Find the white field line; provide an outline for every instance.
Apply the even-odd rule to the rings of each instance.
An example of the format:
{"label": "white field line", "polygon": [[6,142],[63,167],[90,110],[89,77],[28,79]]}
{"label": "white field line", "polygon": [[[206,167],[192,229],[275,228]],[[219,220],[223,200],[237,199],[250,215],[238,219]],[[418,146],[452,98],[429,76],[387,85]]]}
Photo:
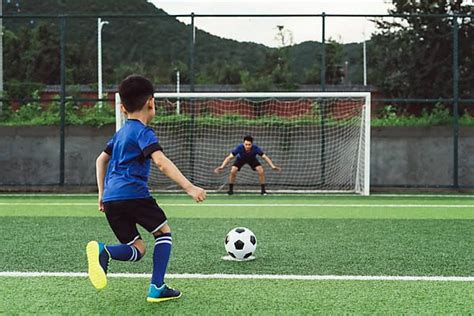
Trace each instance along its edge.
{"label": "white field line", "polygon": [[[446,205],[440,204],[321,204],[289,203],[273,203],[269,204],[251,203],[203,203],[199,204],[183,203],[159,203],[160,206],[196,207],[259,207],[324,207],[328,208],[337,207],[353,207],[376,208],[474,208],[474,204],[461,204],[457,205],[447,204]],[[0,206],[97,206],[97,203],[51,202],[0,202]]]}
{"label": "white field line", "polygon": [[[474,194],[395,194],[373,193],[369,196],[376,197],[411,197],[415,198],[419,197],[445,198],[463,198],[474,199]],[[3,197],[79,197],[83,196],[88,197],[92,196],[97,197],[97,193],[61,193],[57,194],[43,193],[0,193],[0,198]],[[285,197],[299,196],[322,197],[360,197],[358,194],[350,193],[271,193],[271,196]],[[152,195],[156,197],[166,197],[187,196],[185,193],[157,193]],[[239,193],[238,196],[242,196],[255,197],[259,196],[259,192],[255,191],[255,193]],[[221,193],[215,193],[217,194],[210,193],[211,196],[218,196],[227,197]],[[362,198],[364,199],[368,197],[361,197]]]}
{"label": "white field line", "polygon": [[[248,279],[271,280],[294,280],[317,281],[333,280],[348,281],[425,281],[448,282],[474,282],[474,276],[382,276],[342,275],[289,275],[267,274],[188,274],[167,274],[166,277],[172,279],[239,279],[244,280]],[[61,277],[82,278],[87,277],[87,273],[83,272],[0,272],[0,277],[17,277],[21,278],[40,277]],[[152,274],[128,273],[110,273],[107,277],[120,278],[150,278]]]}

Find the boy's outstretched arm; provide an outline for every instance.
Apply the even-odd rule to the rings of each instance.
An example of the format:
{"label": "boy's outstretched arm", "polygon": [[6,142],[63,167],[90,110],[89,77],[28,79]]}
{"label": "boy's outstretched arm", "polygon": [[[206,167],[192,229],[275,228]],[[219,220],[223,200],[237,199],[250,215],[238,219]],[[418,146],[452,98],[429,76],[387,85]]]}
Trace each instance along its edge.
{"label": "boy's outstretched arm", "polygon": [[272,160],[265,154],[263,154],[262,157],[270,166],[273,170],[277,171],[281,171],[281,168],[273,164]]}
{"label": "boy's outstretched arm", "polygon": [[99,211],[103,211],[103,205],[102,200],[104,185],[104,181],[110,157],[107,153],[103,152],[98,156],[98,157],[96,161],[96,175],[98,190],[98,203]]}
{"label": "boy's outstretched arm", "polygon": [[224,160],[221,165],[214,170],[215,173],[221,173],[230,160],[234,158],[234,156],[232,153],[228,155]]}
{"label": "boy's outstretched arm", "polygon": [[206,197],[206,191],[203,189],[192,184],[181,172],[175,165],[171,160],[169,160],[161,150],[157,150],[151,154],[152,159],[158,167],[162,173],[178,184],[181,188],[197,202],[202,202]]}

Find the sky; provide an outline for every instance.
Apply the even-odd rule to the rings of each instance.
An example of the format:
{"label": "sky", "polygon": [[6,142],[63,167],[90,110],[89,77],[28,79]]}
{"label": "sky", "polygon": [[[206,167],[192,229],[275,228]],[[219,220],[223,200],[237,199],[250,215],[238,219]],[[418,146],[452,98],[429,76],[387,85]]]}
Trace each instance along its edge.
{"label": "sky", "polygon": [[[324,12],[328,14],[386,14],[388,9],[392,6],[390,0],[293,0],[287,1],[273,0],[147,0],[170,14],[189,14],[193,12],[197,14],[320,14]],[[281,46],[281,40],[275,38],[278,31],[278,26],[283,26],[286,44],[297,44],[308,40],[321,41],[322,27],[322,19],[317,17],[289,18],[280,17],[276,18],[209,18],[195,18],[195,24],[197,28],[218,36],[237,40],[254,42],[273,47]],[[374,24],[365,18],[326,18],[326,40],[330,38],[342,43],[359,42],[369,38],[371,33],[375,30]],[[186,24],[190,24],[190,18],[178,18]]]}

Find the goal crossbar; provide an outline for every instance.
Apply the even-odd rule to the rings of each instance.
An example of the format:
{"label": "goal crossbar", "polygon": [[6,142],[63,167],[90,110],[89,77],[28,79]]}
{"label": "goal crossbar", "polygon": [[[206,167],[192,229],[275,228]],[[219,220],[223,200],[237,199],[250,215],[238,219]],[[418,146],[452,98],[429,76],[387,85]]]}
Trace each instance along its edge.
{"label": "goal crossbar", "polygon": [[361,97],[370,100],[370,92],[195,92],[177,93],[159,92],[155,92],[153,96],[157,99],[162,98],[177,98],[204,99],[208,98],[210,99],[214,98],[227,99],[232,98],[236,99],[241,98],[313,98],[323,97],[327,98],[329,97],[333,98],[342,97]]}

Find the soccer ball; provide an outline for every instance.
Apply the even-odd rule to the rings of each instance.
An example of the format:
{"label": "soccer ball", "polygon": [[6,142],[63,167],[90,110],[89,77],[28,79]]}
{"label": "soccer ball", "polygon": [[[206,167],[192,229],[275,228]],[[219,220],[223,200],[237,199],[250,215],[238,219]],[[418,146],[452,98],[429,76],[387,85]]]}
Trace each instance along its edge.
{"label": "soccer ball", "polygon": [[226,235],[225,240],[225,247],[226,251],[233,259],[240,260],[248,260],[255,252],[257,245],[257,240],[253,232],[247,228],[243,227],[238,227],[233,229]]}

